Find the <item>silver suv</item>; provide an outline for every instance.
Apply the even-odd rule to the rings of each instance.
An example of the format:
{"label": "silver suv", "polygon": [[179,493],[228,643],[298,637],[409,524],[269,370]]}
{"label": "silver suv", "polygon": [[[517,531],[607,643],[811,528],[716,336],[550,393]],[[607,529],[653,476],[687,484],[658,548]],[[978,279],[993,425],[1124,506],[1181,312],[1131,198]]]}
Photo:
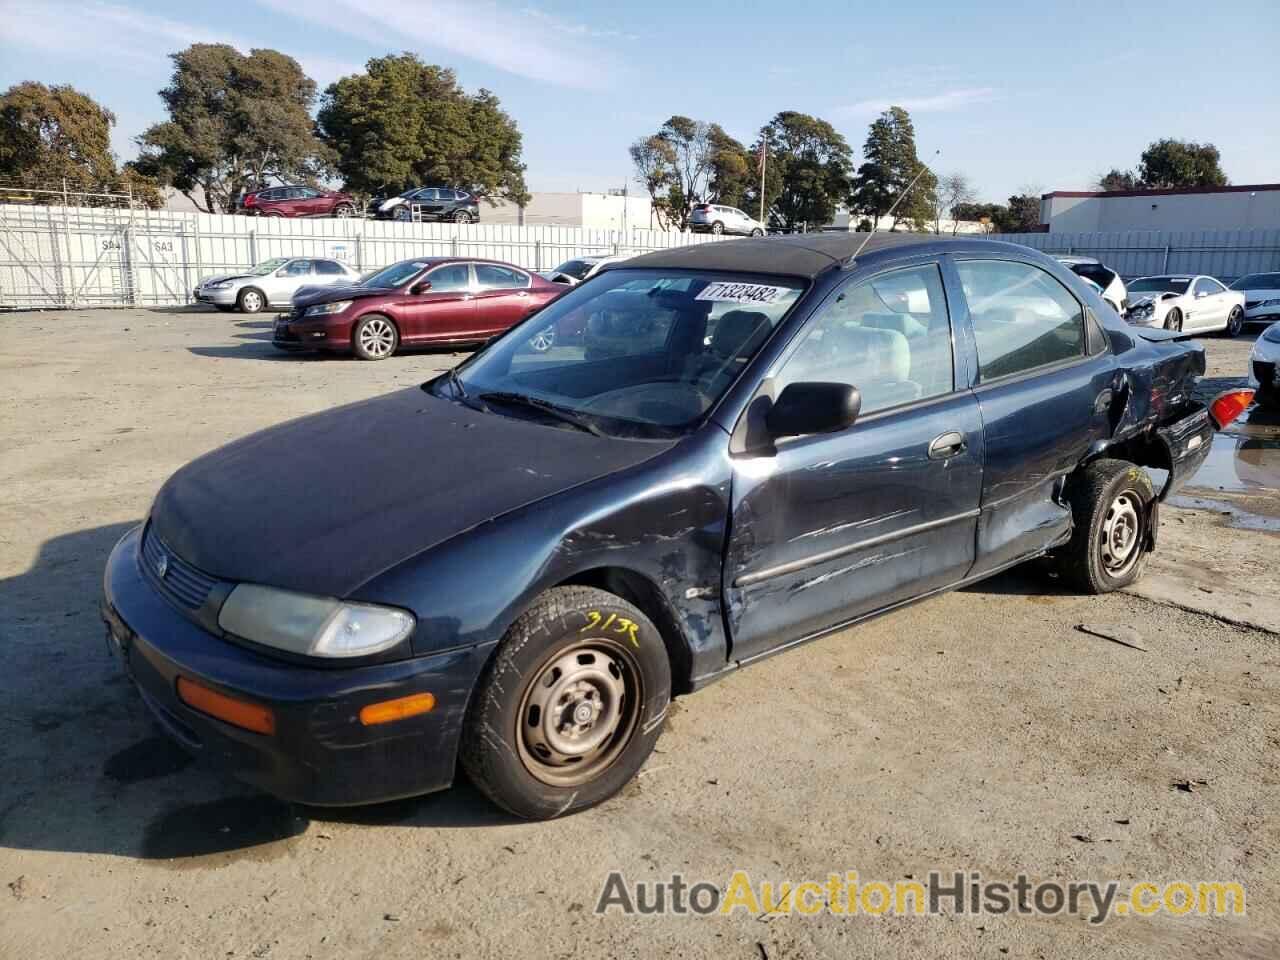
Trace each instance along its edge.
{"label": "silver suv", "polygon": [[694,232],[762,237],[766,232],[765,225],[752,218],[738,208],[714,204],[701,204],[692,208],[689,227]]}

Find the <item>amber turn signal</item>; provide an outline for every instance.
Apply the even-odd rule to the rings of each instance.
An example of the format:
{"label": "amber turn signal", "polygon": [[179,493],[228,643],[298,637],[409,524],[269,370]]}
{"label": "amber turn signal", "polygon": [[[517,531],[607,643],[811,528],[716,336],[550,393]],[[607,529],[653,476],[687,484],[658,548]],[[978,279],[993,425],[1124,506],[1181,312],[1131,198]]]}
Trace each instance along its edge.
{"label": "amber turn signal", "polygon": [[177,680],[177,692],[180,699],[195,710],[238,727],[265,735],[272,735],[275,731],[274,714],[269,708],[225,695],[180,676]]}
{"label": "amber turn signal", "polygon": [[1254,389],[1242,389],[1225,392],[1216,397],[1210,404],[1210,414],[1219,430],[1223,429],[1234,420],[1250,405],[1254,397]]}
{"label": "amber turn signal", "polygon": [[434,708],[436,698],[430,693],[420,693],[396,699],[370,704],[362,708],[359,715],[361,723],[366,726],[387,723],[429,712]]}

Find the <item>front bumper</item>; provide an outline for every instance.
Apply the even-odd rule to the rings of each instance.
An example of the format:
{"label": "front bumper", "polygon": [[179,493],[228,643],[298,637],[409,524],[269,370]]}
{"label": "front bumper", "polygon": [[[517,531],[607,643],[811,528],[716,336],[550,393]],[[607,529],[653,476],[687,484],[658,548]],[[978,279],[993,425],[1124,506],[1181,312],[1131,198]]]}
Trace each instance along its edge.
{"label": "front bumper", "polygon": [[1269,305],[1267,306],[1258,306],[1251,309],[1246,309],[1245,314],[1245,322],[1269,323],[1280,321],[1280,305]]}
{"label": "front bumper", "polygon": [[278,316],[273,328],[273,345],[287,351],[350,349],[350,322],[333,321],[327,318],[318,318],[306,320],[296,319],[293,314]]}
{"label": "front bumper", "polygon": [[219,305],[235,305],[238,293],[238,288],[228,288],[214,289],[197,287],[192,293],[197,302]]}
{"label": "front bumper", "polygon": [[[103,612],[110,640],[146,706],[163,729],[189,751],[241,780],[289,801],[319,805],[350,805],[385,801],[446,788],[452,783],[460,731],[470,693],[492,646],[484,646],[361,667],[316,667],[277,661],[219,637],[197,625],[164,598],[139,567],[141,526],[126,534],[111,552],[105,574]],[[180,675],[224,694],[269,708],[275,716],[275,734],[257,734],[194,710],[178,698],[175,686]],[[432,712],[368,728],[358,720],[362,706],[424,691],[433,694],[437,702]]]}

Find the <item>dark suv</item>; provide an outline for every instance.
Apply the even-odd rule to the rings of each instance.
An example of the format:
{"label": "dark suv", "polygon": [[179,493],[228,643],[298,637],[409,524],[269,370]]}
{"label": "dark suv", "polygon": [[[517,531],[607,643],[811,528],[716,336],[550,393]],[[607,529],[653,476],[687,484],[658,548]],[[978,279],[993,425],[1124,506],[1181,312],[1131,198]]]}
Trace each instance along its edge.
{"label": "dark suv", "polygon": [[477,199],[466,191],[436,187],[418,187],[389,198],[375,196],[370,205],[374,218],[404,221],[446,221],[460,223],[474,223],[479,221],[479,207]]}
{"label": "dark suv", "polygon": [[242,212],[246,214],[275,217],[322,217],[329,216],[343,218],[354,216],[356,211],[355,201],[348,195],[340,192],[320,190],[309,186],[288,185],[268,188],[245,194],[242,203]]}

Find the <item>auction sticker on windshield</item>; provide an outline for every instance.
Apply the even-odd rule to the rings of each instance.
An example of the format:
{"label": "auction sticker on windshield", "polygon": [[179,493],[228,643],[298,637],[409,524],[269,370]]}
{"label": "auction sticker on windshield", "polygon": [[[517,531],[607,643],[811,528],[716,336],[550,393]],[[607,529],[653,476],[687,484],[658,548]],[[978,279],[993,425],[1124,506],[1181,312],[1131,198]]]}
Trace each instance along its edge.
{"label": "auction sticker on windshield", "polygon": [[713,282],[696,295],[695,300],[706,301],[767,304],[773,302],[785,294],[793,292],[794,288],[787,287],[734,282]]}

